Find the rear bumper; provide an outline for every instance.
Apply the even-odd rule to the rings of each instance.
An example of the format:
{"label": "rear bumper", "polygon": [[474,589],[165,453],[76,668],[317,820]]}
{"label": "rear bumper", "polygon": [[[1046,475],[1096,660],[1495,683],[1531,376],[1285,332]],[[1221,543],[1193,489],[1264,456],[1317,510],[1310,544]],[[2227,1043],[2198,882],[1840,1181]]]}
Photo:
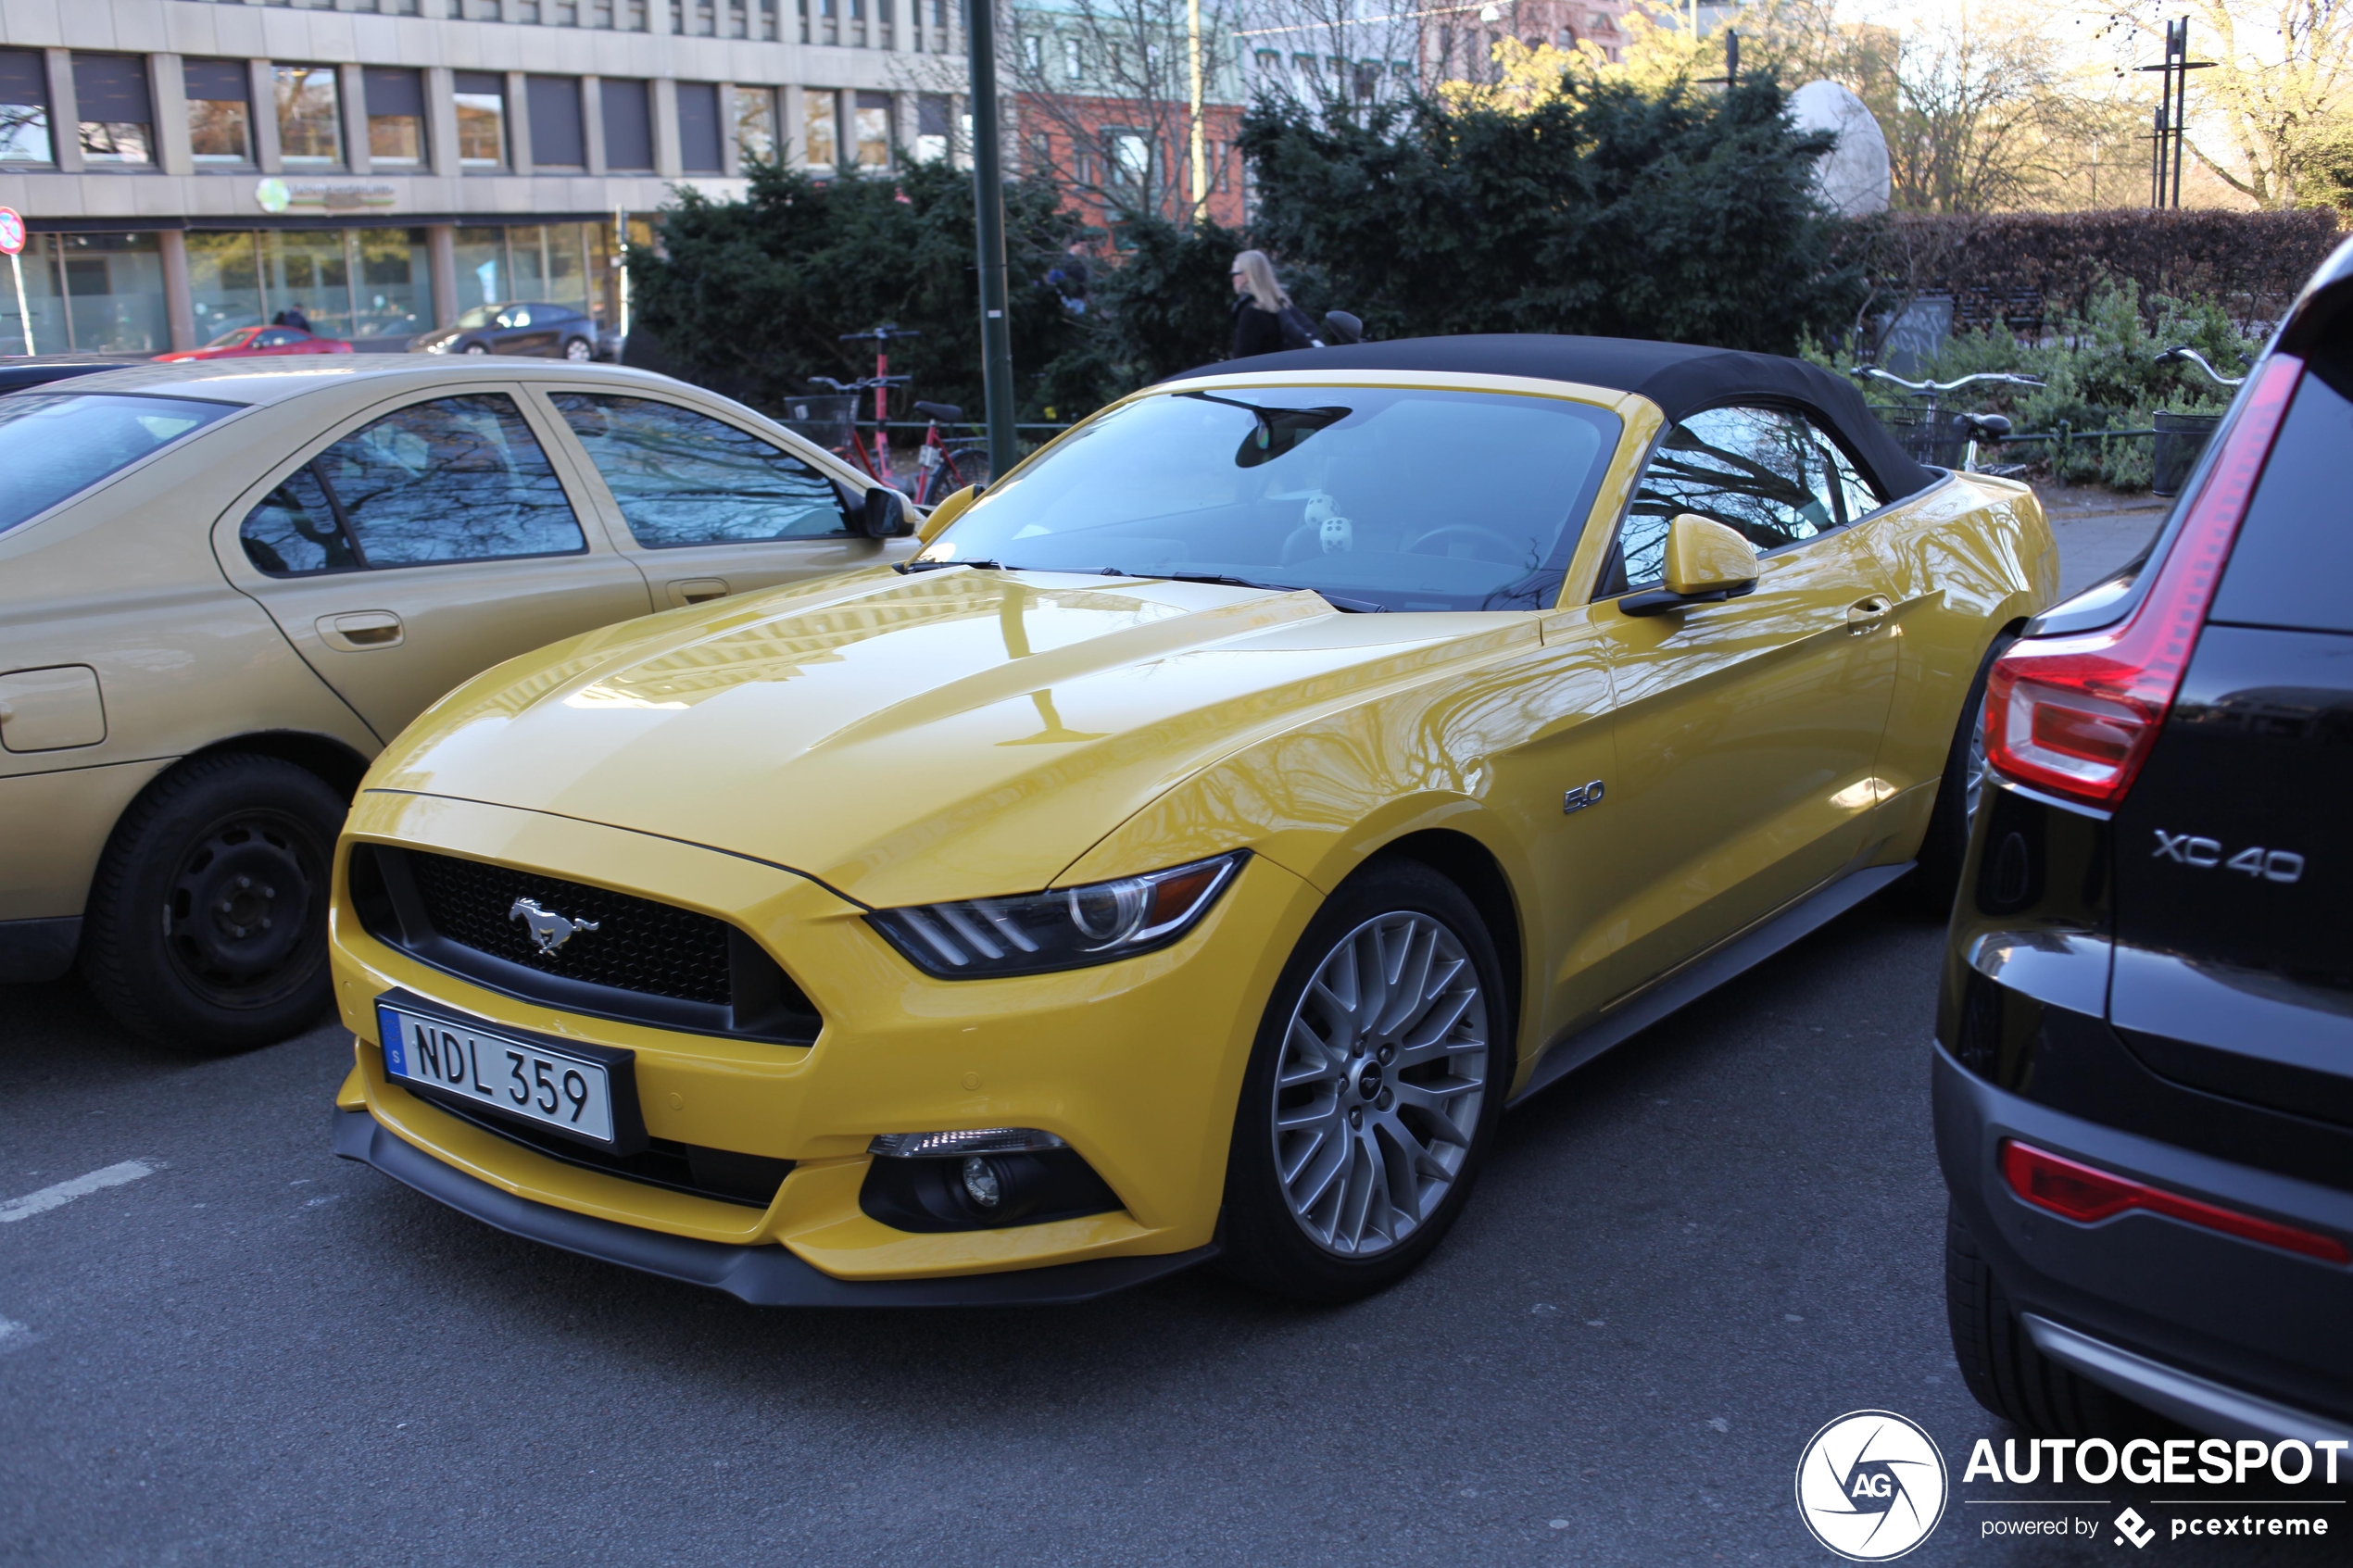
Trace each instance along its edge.
{"label": "rear bumper", "polygon": [[1956,1208],[2041,1350],[2095,1382],[2212,1435],[2304,1438],[2353,1435],[2353,1343],[2341,1330],[2353,1317],[2353,1271],[2138,1210],[2086,1226],[2024,1203],[2001,1177],[1997,1150],[2009,1138],[2209,1201],[2337,1236],[2353,1236],[2353,1193],[2225,1160],[2071,1114],[2006,1091],[1965,1071],[1941,1045],[1935,1052],[1934,1103],[1939,1160]]}
{"label": "rear bumper", "polygon": [[517,1197],[434,1159],[389,1132],[364,1110],[333,1111],[333,1152],[370,1166],[452,1208],[511,1235],[662,1277],[723,1291],[752,1305],[863,1308],[1050,1305],[1087,1301],[1192,1267],[1216,1255],[1215,1244],[1179,1253],[1088,1261],[1012,1272],[907,1280],[844,1281],[825,1274],[778,1244],[726,1245],[611,1222]]}

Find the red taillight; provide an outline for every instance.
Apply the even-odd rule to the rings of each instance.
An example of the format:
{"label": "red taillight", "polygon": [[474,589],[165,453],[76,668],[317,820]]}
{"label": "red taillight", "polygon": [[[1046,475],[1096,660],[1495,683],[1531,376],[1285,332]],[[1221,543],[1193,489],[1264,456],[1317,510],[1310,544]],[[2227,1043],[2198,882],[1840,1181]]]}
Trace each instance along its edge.
{"label": "red taillight", "polygon": [[1989,671],[1985,712],[1987,761],[2005,777],[2105,810],[2120,803],[2146,758],[2176,694],[2233,540],[2303,369],[2296,356],[2276,354],[2265,362],[2245,406],[2223,436],[2221,446],[2146,595],[2125,621],[2094,633],[2019,642]]}
{"label": "red taillight", "polygon": [[2185,1198],[2007,1139],[2000,1150],[2004,1174],[2014,1192],[2027,1202],[2078,1223],[2094,1223],[2134,1209],[2156,1213],[2221,1233],[2341,1265],[2353,1261],[2353,1251],[2341,1240]]}

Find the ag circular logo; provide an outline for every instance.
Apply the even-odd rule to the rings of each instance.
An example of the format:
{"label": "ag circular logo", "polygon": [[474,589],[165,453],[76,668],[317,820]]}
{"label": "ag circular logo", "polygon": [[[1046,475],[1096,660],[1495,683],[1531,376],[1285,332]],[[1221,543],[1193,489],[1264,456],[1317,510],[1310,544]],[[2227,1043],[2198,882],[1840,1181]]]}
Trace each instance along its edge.
{"label": "ag circular logo", "polygon": [[1866,1410],[1841,1416],[1817,1432],[1805,1449],[1795,1476],[1795,1493],[1801,1518],[1822,1546],[1851,1562],[1877,1562],[1901,1557],[1927,1538],[1940,1521],[1948,1500],[1949,1478],[1940,1452],[1926,1431],[1909,1419],[1888,1411]]}

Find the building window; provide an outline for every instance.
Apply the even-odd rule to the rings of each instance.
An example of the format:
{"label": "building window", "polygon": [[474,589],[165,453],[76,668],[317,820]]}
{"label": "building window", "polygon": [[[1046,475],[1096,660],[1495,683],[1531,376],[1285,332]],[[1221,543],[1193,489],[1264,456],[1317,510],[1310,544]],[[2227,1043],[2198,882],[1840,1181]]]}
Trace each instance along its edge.
{"label": "building window", "polygon": [[50,164],[55,162],[49,126],[48,97],[44,56],[33,50],[0,50],[0,162]]}
{"label": "building window", "polygon": [[197,168],[244,168],[254,163],[250,121],[250,74],[246,61],[186,59],[182,68],[192,158]]}
{"label": "building window", "polygon": [[516,301],[546,301],[580,309],[603,324],[620,320],[619,282],[613,264],[613,228],[609,221],[512,226],[459,226],[455,234],[457,290],[454,311]]}
{"label": "building window", "polygon": [[334,67],[274,65],[272,70],[282,162],[289,170],[334,168],[342,164],[336,70]]}
{"label": "building window", "polygon": [[839,167],[838,119],[838,94],[832,90],[808,89],[803,94],[804,120],[803,132],[804,164],[810,169],[828,171]]}
{"label": "building window", "polygon": [[[83,352],[153,354],[169,345],[159,242],[153,232],[29,235],[22,257],[22,279],[36,353]],[[21,347],[24,329],[13,291],[0,288],[0,336],[14,350]]]}
{"label": "building window", "polygon": [[917,132],[914,147],[915,158],[924,161],[946,160],[950,153],[950,99],[946,94],[919,94],[917,100]]}
{"label": "building window", "polygon": [[855,161],[860,168],[887,169],[890,166],[892,136],[891,119],[892,97],[888,93],[861,92],[857,94],[855,116]]}
{"label": "building window", "polygon": [[775,94],[771,88],[737,86],[734,90],[734,119],[736,146],[741,163],[774,162],[776,157]]}
{"label": "building window", "polygon": [[750,28],[751,12],[748,0],[728,0],[725,36],[734,39],[747,39],[751,36]]}
{"label": "building window", "polygon": [[579,80],[572,77],[532,76],[525,81],[529,118],[533,168],[581,169],[585,167],[585,147]]}
{"label": "building window", "polygon": [[465,171],[497,171],[506,167],[504,78],[497,73],[467,71],[454,73],[454,91],[460,166]]}
{"label": "building window", "polygon": [[760,0],[761,26],[760,37],[764,41],[780,41],[778,0]]}
{"label": "building window", "polygon": [[1066,81],[1075,82],[1082,80],[1084,75],[1081,42],[1076,38],[1066,37],[1062,40],[1063,75]]}
{"label": "building window", "polygon": [[424,160],[424,105],[421,73],[413,69],[369,67],[362,75],[371,164],[378,169],[396,169],[419,168]]}
{"label": "building window", "polygon": [[680,82],[676,87],[677,120],[682,171],[689,173],[716,173],[723,170],[721,128],[716,83]]}
{"label": "building window", "polygon": [[74,54],[71,60],[80,117],[79,136],[86,164],[96,167],[144,168],[153,165],[152,115],[145,57],[136,56]]}
{"label": "building window", "polygon": [[607,78],[601,82],[600,92],[607,168],[613,172],[649,171],[654,168],[649,106],[649,84],[644,80]]}

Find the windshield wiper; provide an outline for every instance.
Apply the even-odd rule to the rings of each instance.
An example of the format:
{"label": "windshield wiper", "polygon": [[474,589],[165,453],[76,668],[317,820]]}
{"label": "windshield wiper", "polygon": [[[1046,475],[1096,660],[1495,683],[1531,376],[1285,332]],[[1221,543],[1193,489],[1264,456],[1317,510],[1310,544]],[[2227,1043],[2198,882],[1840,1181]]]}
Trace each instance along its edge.
{"label": "windshield wiper", "polygon": [[1378,613],[1386,611],[1387,606],[1376,602],[1340,596],[1319,589],[1308,589],[1302,586],[1272,583],[1231,575],[1185,572],[1130,572],[1119,568],[1105,567],[1098,574],[1241,587],[1271,592],[1289,593],[1304,591],[1316,593],[1337,609],[1350,613]]}
{"label": "windshield wiper", "polygon": [[893,571],[904,574],[957,567],[983,570],[1002,571],[1007,570],[1000,562],[994,559],[919,559],[894,563]]}

